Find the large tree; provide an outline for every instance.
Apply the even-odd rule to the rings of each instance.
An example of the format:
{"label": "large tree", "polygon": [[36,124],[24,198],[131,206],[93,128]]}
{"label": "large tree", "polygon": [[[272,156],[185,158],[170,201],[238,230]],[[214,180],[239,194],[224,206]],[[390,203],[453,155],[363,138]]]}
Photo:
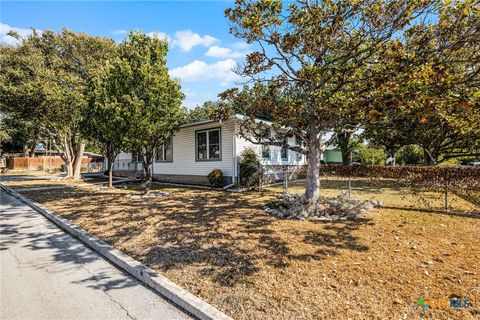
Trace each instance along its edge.
{"label": "large tree", "polygon": [[132,32],[118,47],[118,54],[101,72],[95,82],[95,91],[97,107],[112,113],[112,122],[108,124],[109,128],[105,128],[107,134],[115,135],[115,123],[120,122],[119,134],[127,149],[141,156],[145,173],[145,192],[149,192],[152,179],[152,168],[156,151],[178,128],[184,119],[184,112],[180,104],[184,96],[181,90],[179,82],[170,78],[166,64],[168,45],[165,40],[150,37],[142,33]]}
{"label": "large tree", "polygon": [[367,125],[365,134],[371,140],[387,148],[411,144],[421,145],[425,152],[425,164],[433,165],[452,158],[471,155],[478,155],[478,146],[480,138],[480,8],[471,9],[467,2],[454,6],[446,6],[440,13],[440,22],[432,26],[416,26],[405,33],[403,41],[392,41],[378,60],[381,64],[394,70],[408,69],[410,72],[398,72],[393,76],[377,84],[377,88],[373,93],[381,103],[374,106],[375,120]]}
{"label": "large tree", "polygon": [[16,47],[2,48],[0,86],[1,111],[20,119],[33,121],[47,133],[65,163],[67,170],[67,178],[79,179],[80,175],[80,167],[85,145],[85,141],[81,135],[79,129],[82,111],[89,106],[88,91],[93,71],[99,68],[111,54],[115,43],[109,39],[89,36],[85,34],[63,30],[60,32],[46,31],[41,34],[34,32],[26,38],[21,38],[16,35],[21,41],[20,45]]}
{"label": "large tree", "polygon": [[126,140],[128,116],[120,103],[115,99],[110,98],[117,96],[118,86],[122,83],[118,81],[117,74],[111,71],[112,65],[109,63],[97,71],[91,84],[90,99],[90,104],[89,108],[84,109],[81,126],[82,134],[95,144],[101,148],[102,152],[107,160],[109,178],[108,187],[113,188],[113,167],[116,158],[120,152],[125,146]]}
{"label": "large tree", "polygon": [[[250,1],[238,0],[234,8],[226,10],[226,15],[231,22],[230,30],[233,35],[255,46],[258,50],[248,55],[246,63],[235,70],[248,82],[242,89],[231,88],[220,95],[224,99],[249,117],[242,123],[243,133],[254,136],[260,144],[278,145],[307,155],[309,165],[307,175],[305,198],[311,202],[319,196],[320,186],[320,158],[328,142],[323,139],[326,133],[334,130],[353,110],[355,126],[374,117],[377,107],[386,98],[378,93],[379,85],[399,73],[408,73],[410,69],[430,62],[431,54],[424,53],[421,43],[430,40],[416,37],[415,54],[426,59],[409,57],[398,52],[397,56],[408,63],[391,65],[380,58],[390,48],[392,42],[410,40],[403,36],[410,30],[423,29],[438,25],[437,31],[450,36],[447,45],[428,49],[447,56],[450,51],[457,52],[472,30],[467,26],[458,23],[463,17],[449,18],[441,13],[449,7],[439,1],[414,1],[398,0],[381,2],[370,0],[326,1],[302,1],[284,6],[281,1]],[[268,114],[274,128],[284,128],[288,134],[297,136],[304,142],[302,147],[289,145],[281,135],[275,142],[272,138],[267,139],[259,124],[253,119],[260,113]],[[441,63],[446,63],[447,57]]]}

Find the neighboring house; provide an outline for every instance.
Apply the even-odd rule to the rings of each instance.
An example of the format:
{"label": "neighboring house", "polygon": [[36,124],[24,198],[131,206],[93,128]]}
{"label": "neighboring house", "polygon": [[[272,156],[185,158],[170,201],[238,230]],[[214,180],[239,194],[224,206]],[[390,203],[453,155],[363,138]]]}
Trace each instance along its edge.
{"label": "neighboring house", "polygon": [[321,160],[326,164],[341,164],[343,163],[341,151],[337,150],[337,148],[332,146],[333,147],[328,147],[322,155],[322,159]]}
{"label": "neighboring house", "polygon": [[[306,157],[293,151],[274,146],[262,146],[254,144],[238,136],[239,126],[238,116],[222,122],[210,120],[198,121],[182,125],[172,138],[157,150],[153,170],[153,177],[156,181],[176,183],[209,185],[208,174],[214,169],[220,169],[224,175],[226,185],[237,182],[239,177],[238,162],[241,154],[247,148],[254,148],[257,152],[263,165],[279,165],[283,164],[294,165],[301,165],[306,164]],[[140,159],[135,155],[122,152],[116,159],[113,169],[113,174],[121,176],[134,176],[139,174],[143,171]],[[288,142],[295,145],[295,137],[290,137]]]}

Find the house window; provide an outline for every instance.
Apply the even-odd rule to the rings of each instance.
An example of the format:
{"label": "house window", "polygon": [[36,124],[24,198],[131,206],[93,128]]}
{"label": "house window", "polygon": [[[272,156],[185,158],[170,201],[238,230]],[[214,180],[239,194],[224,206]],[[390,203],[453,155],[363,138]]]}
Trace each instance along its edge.
{"label": "house window", "polygon": [[[296,158],[297,162],[301,162],[303,158],[303,155],[301,153],[297,152],[296,153]],[[295,136],[295,144],[296,146],[300,146],[300,147],[302,146],[302,142],[301,141],[298,137],[299,136]]]}
{"label": "house window", "polygon": [[270,146],[266,145],[262,145],[262,158],[265,159],[270,159],[271,156],[270,151]]}
{"label": "house window", "polygon": [[132,152],[132,162],[141,162],[141,155],[137,154]]}
{"label": "house window", "polygon": [[221,132],[219,128],[197,131],[196,132],[196,161],[215,160],[221,160]]}
{"label": "house window", "polygon": [[172,162],[173,160],[173,148],[172,137],[170,136],[164,143],[157,148],[156,156],[155,158],[156,162]]}

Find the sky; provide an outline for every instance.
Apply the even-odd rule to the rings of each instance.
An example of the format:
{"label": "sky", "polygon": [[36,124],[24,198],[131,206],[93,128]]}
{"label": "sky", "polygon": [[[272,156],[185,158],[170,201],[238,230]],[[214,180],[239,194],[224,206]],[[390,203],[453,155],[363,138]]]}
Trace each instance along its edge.
{"label": "sky", "polygon": [[166,38],[169,42],[169,52],[167,58],[171,76],[179,79],[186,97],[183,104],[189,109],[208,100],[216,100],[219,93],[234,85],[240,80],[232,71],[233,66],[244,60],[245,56],[251,49],[245,42],[232,36],[228,31],[229,22],[224,15],[224,10],[234,5],[234,1],[150,1],[146,2],[134,1],[57,1],[49,2],[37,1],[33,2],[21,1],[0,1],[0,43],[14,45],[16,40],[6,35],[9,30],[14,30],[23,35],[28,34],[32,29],[60,31],[63,27],[76,32],[83,32],[93,35],[111,38],[118,42],[122,41],[130,30],[142,31],[148,34]]}

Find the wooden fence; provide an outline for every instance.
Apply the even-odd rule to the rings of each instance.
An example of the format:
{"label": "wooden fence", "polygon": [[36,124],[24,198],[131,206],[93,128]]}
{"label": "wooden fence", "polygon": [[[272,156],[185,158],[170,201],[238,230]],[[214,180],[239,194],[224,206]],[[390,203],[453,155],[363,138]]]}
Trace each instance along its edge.
{"label": "wooden fence", "polygon": [[[11,170],[50,170],[61,169],[64,162],[60,157],[9,157],[7,159],[6,166]],[[90,163],[95,161],[95,159],[87,157],[82,158],[81,168],[87,168]]]}

